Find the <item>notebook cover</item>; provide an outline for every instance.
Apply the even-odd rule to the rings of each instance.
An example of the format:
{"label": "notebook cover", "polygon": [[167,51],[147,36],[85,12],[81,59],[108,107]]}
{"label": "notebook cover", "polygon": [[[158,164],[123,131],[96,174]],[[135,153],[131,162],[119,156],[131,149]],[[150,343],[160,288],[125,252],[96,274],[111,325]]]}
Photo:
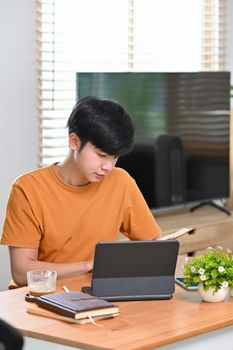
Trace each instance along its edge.
{"label": "notebook cover", "polygon": [[106,315],[111,313],[115,313],[119,312],[119,307],[105,300],[87,295],[81,292],[65,292],[62,293],[47,295],[36,298],[35,299],[36,304],[49,310],[60,314],[66,316],[78,319],[79,318],[83,318],[89,316],[87,315],[93,316]]}

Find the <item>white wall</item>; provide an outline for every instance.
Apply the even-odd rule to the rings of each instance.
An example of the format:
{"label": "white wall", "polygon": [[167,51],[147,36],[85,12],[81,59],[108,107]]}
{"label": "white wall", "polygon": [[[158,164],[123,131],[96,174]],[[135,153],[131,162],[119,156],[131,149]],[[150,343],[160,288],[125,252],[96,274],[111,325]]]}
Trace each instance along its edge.
{"label": "white wall", "polygon": [[[1,162],[0,179],[0,228],[2,227],[7,199],[12,182],[16,176],[35,168],[37,164],[37,129],[36,106],[37,87],[36,64],[36,26],[35,22],[36,10],[35,0],[1,0],[0,3],[0,115],[0,158]],[[6,289],[10,276],[10,271],[8,253],[8,248],[0,246],[0,290]]]}

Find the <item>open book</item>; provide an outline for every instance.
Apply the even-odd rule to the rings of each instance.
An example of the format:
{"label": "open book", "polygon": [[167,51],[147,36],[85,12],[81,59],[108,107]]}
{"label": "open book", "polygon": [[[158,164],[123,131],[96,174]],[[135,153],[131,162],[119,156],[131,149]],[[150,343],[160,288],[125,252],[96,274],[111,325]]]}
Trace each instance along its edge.
{"label": "open book", "polygon": [[35,298],[35,303],[39,306],[48,310],[64,316],[79,320],[91,317],[101,316],[105,316],[119,313],[119,307],[105,300],[95,297],[86,294],[81,292],[63,292],[63,293],[44,295],[38,298]]}
{"label": "open book", "polygon": [[162,236],[157,240],[172,240],[176,239],[185,234],[193,230],[193,228],[182,228],[177,231],[173,233]]}

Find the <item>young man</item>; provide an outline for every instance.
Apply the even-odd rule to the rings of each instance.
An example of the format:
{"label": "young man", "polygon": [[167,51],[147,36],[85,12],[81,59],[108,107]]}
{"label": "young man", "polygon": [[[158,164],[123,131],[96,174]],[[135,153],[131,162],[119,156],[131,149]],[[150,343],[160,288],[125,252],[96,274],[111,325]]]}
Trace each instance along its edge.
{"label": "young man", "polygon": [[134,131],[131,119],[122,106],[115,102],[107,100],[101,100],[94,97],[86,97],[78,102],[74,108],[68,120],[69,138],[69,153],[63,162],[39,169],[21,176],[13,184],[8,203],[1,244],[9,245],[12,275],[17,285],[22,286],[26,284],[26,271],[36,269],[49,269],[56,270],[60,279],[80,273],[86,273],[91,269],[95,245],[97,241],[109,241],[116,240],[120,231],[131,240],[152,240],[157,238],[160,233],[160,229],[155,220],[135,182],[125,170],[115,167],[118,157],[127,153],[132,148]]}

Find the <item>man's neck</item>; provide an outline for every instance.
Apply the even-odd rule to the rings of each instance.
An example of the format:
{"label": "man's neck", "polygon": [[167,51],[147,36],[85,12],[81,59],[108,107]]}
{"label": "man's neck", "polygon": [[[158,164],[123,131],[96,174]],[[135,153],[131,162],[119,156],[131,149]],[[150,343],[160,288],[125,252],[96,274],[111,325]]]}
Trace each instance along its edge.
{"label": "man's neck", "polygon": [[90,182],[85,181],[80,175],[76,164],[72,158],[72,157],[68,155],[63,162],[59,163],[55,166],[56,173],[59,178],[65,183],[73,186],[80,187],[87,185]]}

